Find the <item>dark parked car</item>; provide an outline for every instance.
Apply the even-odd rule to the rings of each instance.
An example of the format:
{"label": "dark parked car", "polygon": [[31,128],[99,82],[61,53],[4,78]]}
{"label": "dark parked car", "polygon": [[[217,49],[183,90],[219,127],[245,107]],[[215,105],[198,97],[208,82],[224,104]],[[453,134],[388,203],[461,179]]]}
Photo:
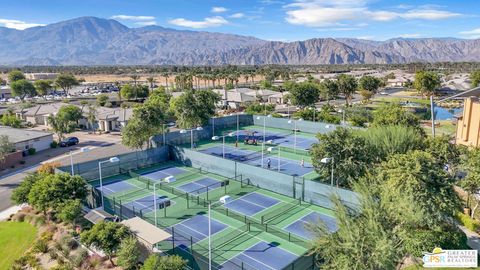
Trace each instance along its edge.
{"label": "dark parked car", "polygon": [[65,147],[75,145],[79,143],[79,139],[76,137],[69,137],[61,141],[59,145],[62,147]]}

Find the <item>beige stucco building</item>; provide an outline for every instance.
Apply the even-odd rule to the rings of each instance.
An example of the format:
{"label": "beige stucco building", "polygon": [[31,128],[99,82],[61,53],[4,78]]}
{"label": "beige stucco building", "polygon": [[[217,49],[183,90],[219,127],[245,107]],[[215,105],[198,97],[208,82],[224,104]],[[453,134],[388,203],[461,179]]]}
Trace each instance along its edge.
{"label": "beige stucco building", "polygon": [[468,146],[476,147],[480,147],[480,102],[478,98],[474,97],[470,97],[465,100],[464,105],[463,115],[458,118],[456,136],[456,143]]}

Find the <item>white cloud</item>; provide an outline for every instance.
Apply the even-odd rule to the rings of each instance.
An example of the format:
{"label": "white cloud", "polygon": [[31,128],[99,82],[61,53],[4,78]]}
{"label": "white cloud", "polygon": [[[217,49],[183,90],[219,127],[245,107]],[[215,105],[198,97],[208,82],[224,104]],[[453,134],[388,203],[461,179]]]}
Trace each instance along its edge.
{"label": "white cloud", "polygon": [[156,18],[152,16],[141,16],[123,15],[115,15],[109,18],[117,20],[121,20],[138,21],[136,22],[143,21],[154,21]]}
{"label": "white cloud", "polygon": [[140,22],[135,22],[135,25],[146,26],[157,25],[157,22],[155,21],[138,21]]}
{"label": "white cloud", "polygon": [[243,13],[235,13],[231,15],[228,17],[237,19],[245,17],[245,14]]}
{"label": "white cloud", "polygon": [[441,20],[459,16],[462,15],[458,13],[454,13],[447,11],[431,9],[413,9],[411,10],[410,10],[404,14],[400,14],[400,17],[407,19],[415,19],[434,20]]}
{"label": "white cloud", "polygon": [[386,10],[371,10],[367,5],[369,1],[363,0],[297,0],[293,3],[283,7],[288,10],[286,12],[286,21],[292,24],[314,27],[327,27],[345,25],[347,22],[360,20],[387,21],[398,19],[413,20],[411,19],[434,20],[440,20],[460,16],[461,14],[438,9],[430,6],[422,6],[415,8],[410,8],[402,13]]}
{"label": "white cloud", "polygon": [[215,16],[213,17],[208,17],[201,21],[194,21],[182,18],[178,18],[170,20],[169,23],[175,25],[185,27],[198,29],[203,28],[217,27],[230,23],[222,17],[220,16]]}
{"label": "white cloud", "polygon": [[423,35],[416,33],[412,33],[414,34],[405,34],[399,35],[399,37],[404,38],[417,38],[422,36]]}
{"label": "white cloud", "polygon": [[39,26],[43,26],[46,24],[31,23],[23,22],[25,21],[6,19],[1,19],[0,17],[0,25],[9,28],[14,28],[12,29],[22,30],[33,27]]}
{"label": "white cloud", "polygon": [[222,13],[228,11],[228,9],[224,7],[212,7],[211,12],[216,13]]}
{"label": "white cloud", "polygon": [[359,36],[355,38],[358,38],[356,39],[368,40],[372,40],[376,37],[372,36]]}
{"label": "white cloud", "polygon": [[463,31],[459,32],[459,34],[468,38],[476,39],[480,38],[480,28],[476,28],[476,29],[465,31]]}

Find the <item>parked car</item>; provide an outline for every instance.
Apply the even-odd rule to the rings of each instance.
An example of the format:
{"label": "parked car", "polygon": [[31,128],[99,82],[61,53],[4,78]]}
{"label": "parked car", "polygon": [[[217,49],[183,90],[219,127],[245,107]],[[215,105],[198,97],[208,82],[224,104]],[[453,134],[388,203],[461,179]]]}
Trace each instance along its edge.
{"label": "parked car", "polygon": [[65,139],[60,142],[59,144],[61,147],[65,147],[75,145],[79,143],[79,139],[76,137],[69,137]]}

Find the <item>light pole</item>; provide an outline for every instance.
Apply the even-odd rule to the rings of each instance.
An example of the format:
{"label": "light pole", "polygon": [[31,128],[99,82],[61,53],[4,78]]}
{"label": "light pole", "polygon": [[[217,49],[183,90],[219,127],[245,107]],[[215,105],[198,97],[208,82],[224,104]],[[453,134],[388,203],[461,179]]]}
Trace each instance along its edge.
{"label": "light pole", "polygon": [[435,119],[434,106],[433,95],[431,95],[430,98],[431,113],[431,117],[432,121],[431,122],[432,136],[435,137]]}
{"label": "light pole", "polygon": [[303,121],[303,119],[301,118],[297,120],[294,120],[296,119],[290,120],[287,122],[291,124],[293,121],[294,125],[294,153],[296,153],[297,136],[297,121]]}
{"label": "light pole", "polygon": [[212,268],[212,260],[211,249],[212,251],[211,244],[211,209],[212,205],[219,204],[223,204],[223,202],[222,201],[218,201],[213,203],[209,202],[208,207],[208,248],[209,266],[209,270],[213,269]]}
{"label": "light pole", "polygon": [[[280,172],[280,147],[281,146],[277,145],[278,156],[277,167],[277,171]],[[272,147],[268,147],[270,148],[267,148],[267,151],[271,153],[272,153],[272,151],[276,148]]]}
{"label": "light pole", "polygon": [[180,130],[180,133],[183,134],[188,133],[186,132],[190,131],[191,135],[191,149],[193,149],[193,132],[194,130],[199,131],[203,130],[203,128],[202,127],[199,127],[195,128],[189,130],[185,130],[185,129]]}
{"label": "light pole", "polygon": [[99,162],[99,175],[100,183],[101,195],[101,199],[102,209],[105,210],[104,205],[104,199],[103,182],[102,178],[101,165],[104,163],[109,163],[107,162],[114,163],[119,162],[119,158],[117,157],[112,157],[107,160]]}
{"label": "light pole", "polygon": [[326,164],[331,163],[331,186],[333,186],[334,182],[334,159],[333,157],[329,158],[330,157],[326,157],[321,159],[321,163]]}
{"label": "light pole", "polygon": [[[153,184],[154,198],[154,211],[155,225],[157,228],[157,202],[156,198],[157,200],[156,191],[156,186],[157,184],[161,184],[161,182],[156,182]],[[166,207],[165,205],[164,207]]]}
{"label": "light pole", "polygon": [[[262,169],[264,166],[264,152],[265,140],[266,124],[266,119],[267,117],[271,117],[271,115],[266,115],[268,116],[263,116],[263,132],[262,149],[261,163]],[[260,116],[257,116],[258,121],[260,118]]]}
{"label": "light pole", "polygon": [[[74,168],[72,150],[70,150],[69,155],[70,155],[71,171],[71,175],[74,176]],[[79,151],[79,153],[82,153],[90,151],[91,149],[87,147],[82,147]]]}
{"label": "light pole", "polygon": [[166,137],[165,130],[166,132],[165,126],[167,125],[163,124],[162,123],[162,127],[163,141],[163,146],[165,146],[166,141]]}
{"label": "light pole", "polygon": [[213,116],[212,119],[212,136],[215,136],[215,116]]}
{"label": "light pole", "polygon": [[345,123],[345,110],[343,109],[339,109],[338,112],[341,113],[342,113],[342,125],[346,124]]}
{"label": "light pole", "polygon": [[221,137],[223,141],[222,146],[222,151],[223,155],[222,153],[223,158],[225,158],[225,139],[228,135],[228,137],[233,137],[233,132],[231,132],[226,135],[220,136],[213,136],[212,139],[213,140],[215,141],[220,139]]}

